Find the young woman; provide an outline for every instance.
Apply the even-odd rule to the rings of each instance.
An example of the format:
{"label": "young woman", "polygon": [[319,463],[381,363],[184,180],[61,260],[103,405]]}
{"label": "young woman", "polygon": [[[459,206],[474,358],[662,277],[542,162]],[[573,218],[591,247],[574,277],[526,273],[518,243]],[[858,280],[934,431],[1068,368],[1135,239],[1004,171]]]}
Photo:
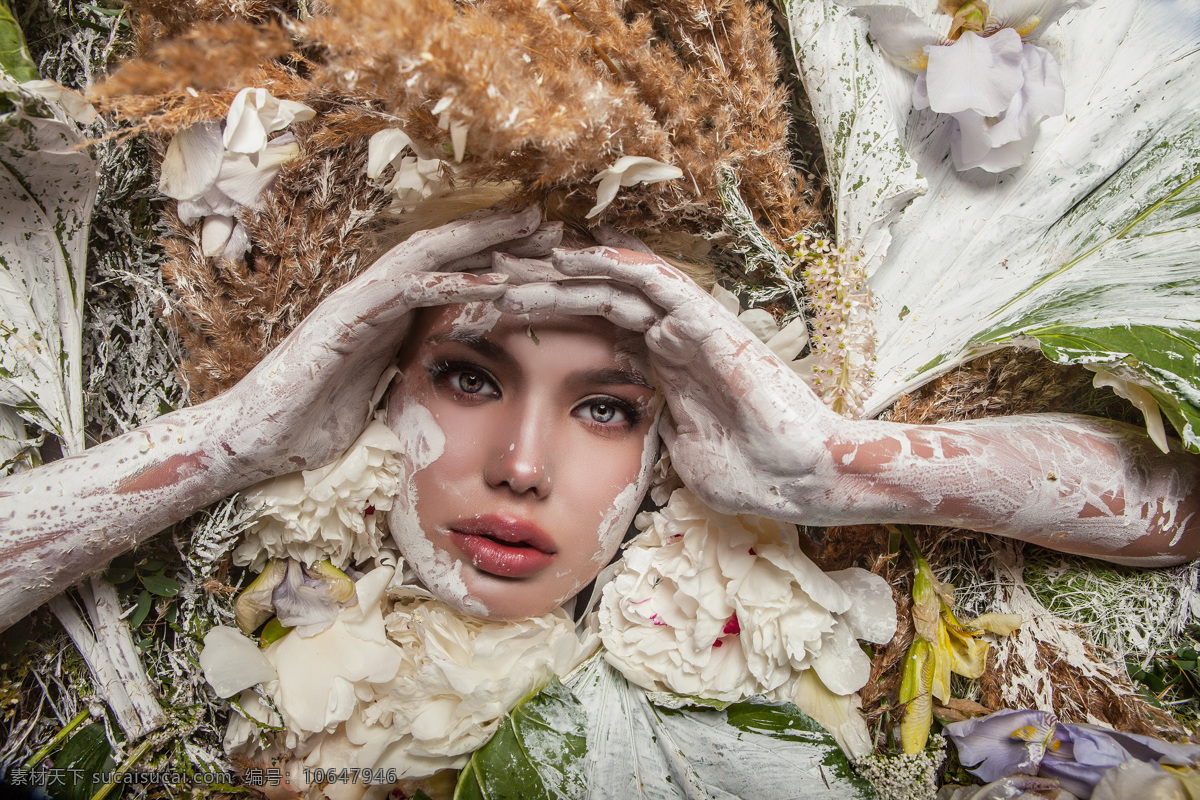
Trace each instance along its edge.
{"label": "young woman", "polygon": [[[956,525],[1129,564],[1166,565],[1200,554],[1200,466],[1188,453],[1160,453],[1145,435],[1123,424],[1066,415],[1008,417],[936,426],[846,420],[828,411],[802,380],[694,283],[625,237],[600,234],[614,246],[552,253],[560,235],[530,210],[457,222],[410,238],[329,298],[237,386],[212,401],[178,411],[104,445],[0,482],[0,625],[6,626],[138,541],[217,499],[270,476],[322,465],[344,451],[367,420],[372,391],[399,349],[403,375],[389,399],[389,424],[403,441],[410,479],[391,520],[403,554],[432,591],[469,613],[509,618],[545,613],[590,581],[611,556],[643,493],[660,433],[684,482],[714,508],[809,524],[900,522]],[[493,257],[498,267],[535,283],[506,287],[503,276],[437,272],[490,259],[496,249],[520,258]],[[655,424],[654,382],[662,389],[670,414]],[[416,319],[415,308],[450,306]]]}

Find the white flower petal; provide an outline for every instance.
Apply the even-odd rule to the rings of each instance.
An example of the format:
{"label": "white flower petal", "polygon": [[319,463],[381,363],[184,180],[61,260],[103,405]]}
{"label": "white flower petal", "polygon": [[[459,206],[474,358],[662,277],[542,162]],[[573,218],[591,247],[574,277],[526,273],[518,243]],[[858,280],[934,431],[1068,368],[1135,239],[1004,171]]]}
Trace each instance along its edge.
{"label": "white flower petal", "polygon": [[597,188],[597,202],[589,211],[585,218],[590,219],[596,216],[609,206],[614,199],[621,184],[621,175],[607,170],[601,173],[602,177]]}
{"label": "white flower petal", "polygon": [[219,697],[228,698],[256,684],[272,680],[277,676],[275,670],[256,644],[233,628],[225,626],[213,627],[205,636],[199,660],[206,679]]}
{"label": "white flower petal", "polygon": [[736,295],[718,284],[714,284],[711,295],[720,305],[732,314],[736,316],[740,313],[741,309],[740,301]]}
{"label": "white flower petal", "polygon": [[231,104],[227,117],[222,139],[224,147],[233,152],[247,154],[259,152],[267,144],[267,132],[257,112],[269,96],[265,89],[247,87],[238,92]]}
{"label": "white flower petal", "polygon": [[897,65],[910,72],[918,72],[926,68],[928,59],[926,53],[927,48],[947,44],[948,40],[931,29],[910,9],[896,5],[876,5],[862,1],[840,0],[838,4],[852,9],[854,13],[868,19],[870,36],[883,52]]}
{"label": "white flower petal", "polygon": [[790,362],[795,359],[808,343],[809,337],[807,322],[803,317],[798,317],[786,325],[766,342],[769,349],[786,362]]}
{"label": "white flower petal", "polygon": [[1170,452],[1159,405],[1152,395],[1141,386],[1131,381],[1122,378],[1106,370],[1095,367],[1089,367],[1097,372],[1093,380],[1093,387],[1098,388],[1111,387],[1115,393],[1134,404],[1143,413],[1148,435],[1158,448],[1165,453]]}
{"label": "white flower petal", "polygon": [[218,124],[213,122],[201,122],[177,132],[169,144],[161,169],[159,189],[163,194],[181,201],[199,198],[211,188],[221,168],[223,148]]}
{"label": "white flower petal", "polygon": [[452,143],[455,163],[461,163],[464,156],[469,128],[467,123],[460,121],[455,121],[450,123],[449,128]]}
{"label": "white flower petal", "polygon": [[792,689],[791,697],[785,698],[796,704],[804,713],[811,717],[832,733],[840,746],[852,760],[866,756],[874,751],[874,746],[861,713],[861,700],[857,694],[837,695],[824,686],[812,670],[802,672]]}
{"label": "white flower petal", "polygon": [[400,129],[393,128],[379,131],[370,138],[368,149],[368,156],[367,177],[373,179],[377,179],[399,154],[412,145],[410,138]]}
{"label": "white flower petal", "polygon": [[1005,29],[985,38],[968,30],[954,45],[928,48],[929,61],[926,79],[930,108],[937,113],[953,114],[961,111],[972,110],[985,116],[995,116],[1006,110],[1023,83],[1022,64],[1022,43],[1019,35],[1011,29]]}
{"label": "white flower petal", "polygon": [[989,6],[988,29],[1003,28],[1014,28],[1022,38],[1033,38],[1043,32],[1047,27],[1069,11],[1089,7],[1095,0],[990,0]]}
{"label": "white flower petal", "polygon": [[220,172],[214,186],[242,206],[258,208],[262,192],[269,187],[284,164],[299,155],[299,147],[290,133],[271,141],[256,159],[240,153],[227,152],[223,159]]}
{"label": "white flower petal", "polygon": [[247,155],[261,152],[267,145],[268,134],[283,129],[293,122],[310,119],[316,114],[311,108],[301,103],[274,98],[264,89],[247,87],[238,92],[230,106],[223,135],[223,144],[228,151]]}
{"label": "white flower petal", "polygon": [[201,240],[203,256],[208,257],[214,257],[220,255],[225,248],[235,225],[234,217],[215,214],[204,218]]}
{"label": "white flower petal", "polygon": [[592,183],[599,183],[597,190],[597,202],[585,217],[590,219],[602,212],[616,196],[618,188],[622,186],[626,187],[641,183],[653,183],[682,177],[683,173],[679,168],[646,157],[624,156],[616,161],[613,166],[601,171],[593,178]]}
{"label": "white flower petal", "polygon": [[251,246],[250,238],[244,226],[240,222],[235,225],[227,243],[222,253],[223,258],[231,262],[235,262],[241,260],[249,250]]}
{"label": "white flower petal", "polygon": [[770,312],[762,309],[750,309],[739,315],[738,320],[746,327],[762,342],[766,342],[779,333],[778,325]]}
{"label": "white flower petal", "polygon": [[20,87],[24,90],[60,105],[67,115],[83,126],[94,121],[98,115],[94,107],[79,93],[51,80],[37,79],[21,83]]}
{"label": "white flower petal", "polygon": [[864,686],[870,678],[871,660],[863,651],[854,637],[848,625],[838,624],[822,642],[820,651],[813,663],[812,668],[825,686],[835,694],[846,695],[856,692]]}
{"label": "white flower petal", "polygon": [[897,616],[891,588],[884,578],[860,568],[851,568],[827,573],[850,596],[852,603],[849,609],[840,615],[840,620],[849,626],[854,636],[877,644],[886,644],[892,640],[897,628]]}

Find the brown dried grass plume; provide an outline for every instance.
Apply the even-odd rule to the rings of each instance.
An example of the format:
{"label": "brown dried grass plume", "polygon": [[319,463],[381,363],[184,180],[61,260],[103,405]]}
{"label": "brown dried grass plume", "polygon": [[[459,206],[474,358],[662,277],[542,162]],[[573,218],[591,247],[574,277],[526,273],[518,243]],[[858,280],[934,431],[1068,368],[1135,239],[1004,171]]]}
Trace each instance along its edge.
{"label": "brown dried grass plume", "polygon": [[[367,139],[382,128],[401,127],[424,157],[444,161],[451,186],[507,184],[511,203],[547,202],[564,218],[582,221],[595,199],[594,176],[623,156],[644,156],[680,167],[683,179],[624,188],[599,219],[644,235],[678,232],[717,235],[725,222],[717,189],[722,171],[733,170],[761,227],[778,243],[815,221],[817,214],[803,201],[804,186],[789,162],[787,105],[767,7],[753,0],[548,0],[481,0],[455,3],[408,0],[327,0],[306,5],[266,0],[205,0],[180,7],[157,0],[135,0],[139,54],[92,93],[102,107],[164,138],[201,120],[220,120],[237,90],[252,85],[315,108],[317,119],[292,128],[301,143],[302,160],[287,167],[259,210],[239,216],[254,245],[244,262],[202,257],[197,226],[174,225],[167,272],[180,294],[179,321],[187,331],[191,363],[185,367],[196,399],[230,386],[324,296],[359,268],[360,234],[387,205],[387,198],[363,177]],[[355,192],[305,193],[307,173],[324,175]],[[461,163],[454,163],[450,128],[466,129],[466,150]],[[334,221],[353,218],[356,232],[348,235]]]}

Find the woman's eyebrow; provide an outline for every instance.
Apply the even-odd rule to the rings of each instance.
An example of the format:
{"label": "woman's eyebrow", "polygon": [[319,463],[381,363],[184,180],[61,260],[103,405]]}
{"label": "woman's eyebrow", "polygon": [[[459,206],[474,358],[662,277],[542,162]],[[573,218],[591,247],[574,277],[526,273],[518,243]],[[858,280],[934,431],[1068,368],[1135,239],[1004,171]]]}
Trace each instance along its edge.
{"label": "woman's eyebrow", "polygon": [[489,358],[507,363],[513,360],[507,351],[500,345],[478,334],[461,331],[452,330],[430,336],[426,343],[430,346],[448,342],[461,344]]}
{"label": "woman's eyebrow", "polygon": [[646,378],[639,371],[617,368],[604,368],[584,372],[581,376],[584,382],[600,385],[635,385],[650,389],[654,388]]}

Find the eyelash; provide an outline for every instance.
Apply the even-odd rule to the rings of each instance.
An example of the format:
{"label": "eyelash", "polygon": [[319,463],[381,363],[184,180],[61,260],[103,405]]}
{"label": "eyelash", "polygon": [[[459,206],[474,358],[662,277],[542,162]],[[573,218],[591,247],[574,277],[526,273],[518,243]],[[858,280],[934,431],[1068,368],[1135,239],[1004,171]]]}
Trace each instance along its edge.
{"label": "eyelash", "polygon": [[[461,402],[482,402],[487,399],[498,399],[502,394],[495,378],[486,370],[477,365],[466,362],[443,361],[433,364],[427,370],[436,385],[450,390],[454,399]],[[643,416],[642,412],[632,403],[617,397],[602,395],[582,400],[570,412],[585,424],[602,433],[618,430],[630,430],[638,425]],[[610,406],[625,418],[620,422],[602,422],[582,416],[585,410],[597,406]],[[471,374],[481,379],[485,385],[477,391],[473,392],[464,391],[453,378],[464,374]],[[493,394],[485,394],[483,388],[491,385]]]}

